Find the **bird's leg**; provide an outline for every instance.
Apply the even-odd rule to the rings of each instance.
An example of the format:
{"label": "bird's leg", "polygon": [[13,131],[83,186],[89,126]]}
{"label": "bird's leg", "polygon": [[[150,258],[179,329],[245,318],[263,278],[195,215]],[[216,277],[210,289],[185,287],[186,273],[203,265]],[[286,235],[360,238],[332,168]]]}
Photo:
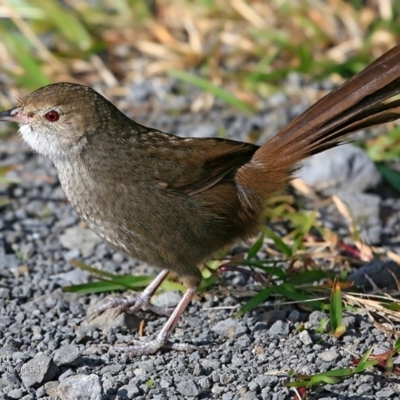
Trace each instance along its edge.
{"label": "bird's leg", "polygon": [[115,307],[115,316],[116,316],[124,312],[129,314],[133,314],[140,310],[147,311],[147,310],[159,315],[170,316],[173,310],[173,309],[158,307],[150,304],[150,299],[166,277],[169,272],[167,269],[163,269],[156,277],[144,290],[143,292],[129,298],[117,297],[111,298],[104,304],[96,308],[88,314],[88,319],[91,320],[98,316],[107,310]]}
{"label": "bird's leg", "polygon": [[182,314],[196,293],[198,286],[188,288],[184,295],[155,339],[147,342],[138,341],[134,341],[132,345],[113,347],[119,350],[123,349],[125,351],[131,356],[137,356],[153,354],[161,348],[166,348],[176,350],[191,352],[199,350],[201,349],[196,346],[185,343],[175,343],[168,340],[177,323]]}

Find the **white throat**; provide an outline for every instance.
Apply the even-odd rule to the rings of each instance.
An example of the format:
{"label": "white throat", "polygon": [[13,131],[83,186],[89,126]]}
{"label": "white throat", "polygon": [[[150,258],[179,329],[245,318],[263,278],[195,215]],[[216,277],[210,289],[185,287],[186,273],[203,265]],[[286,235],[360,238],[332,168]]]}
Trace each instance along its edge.
{"label": "white throat", "polygon": [[22,137],[25,142],[36,152],[49,158],[55,163],[63,160],[73,151],[78,148],[84,145],[85,141],[80,141],[77,146],[63,146],[61,142],[59,137],[57,137],[57,133],[44,135],[42,134],[38,134],[30,125],[26,124],[21,124],[19,129],[19,133]]}

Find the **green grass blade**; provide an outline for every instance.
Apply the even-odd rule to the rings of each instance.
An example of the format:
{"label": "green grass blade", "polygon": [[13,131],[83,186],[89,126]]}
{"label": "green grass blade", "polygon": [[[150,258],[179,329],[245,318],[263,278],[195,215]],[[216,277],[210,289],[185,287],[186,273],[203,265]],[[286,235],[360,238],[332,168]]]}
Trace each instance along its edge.
{"label": "green grass blade", "polygon": [[118,279],[112,280],[106,280],[106,279],[96,282],[92,282],[83,284],[67,286],[63,287],[63,291],[75,293],[86,294],[105,292],[123,290],[131,289],[132,290],[139,290],[145,287],[153,280],[153,276],[147,276],[119,276]]}
{"label": "green grass blade", "polygon": [[22,35],[16,33],[12,35],[6,35],[2,34],[2,41],[7,48],[16,60],[24,72],[22,75],[14,73],[13,71],[8,71],[21,86],[29,88],[30,90],[34,90],[41,86],[49,85],[51,81],[42,70],[41,62],[32,56],[32,49],[28,46],[27,42]]}
{"label": "green grass blade", "polygon": [[293,254],[292,249],[285,244],[279,235],[278,235],[273,231],[270,228],[266,227],[265,230],[265,235],[274,241],[275,246],[277,247],[279,251],[288,257],[291,257]]}
{"label": "green grass blade", "polygon": [[75,267],[81,269],[90,273],[96,276],[102,277],[105,278],[113,279],[117,280],[117,279],[121,278],[121,276],[116,274],[111,273],[103,270],[92,267],[78,260],[74,259],[73,259],[69,262]]}
{"label": "green grass blade", "polygon": [[272,291],[272,289],[268,287],[264,289],[259,292],[246,303],[235,315],[236,318],[239,317],[243,316],[246,312],[250,311],[257,307],[261,304],[268,299]]}
{"label": "green grass blade", "polygon": [[386,165],[384,164],[377,164],[377,168],[381,173],[384,179],[396,190],[400,193],[400,172],[397,171],[392,169]]}
{"label": "green grass blade", "polygon": [[342,318],[343,314],[342,305],[342,300],[340,283],[337,276],[333,283],[330,306],[330,315],[331,331],[333,335],[337,338],[341,337],[346,332],[346,328],[343,323]]}
{"label": "green grass blade", "polygon": [[264,238],[264,233],[262,232],[255,243],[252,245],[248,252],[246,257],[246,261],[249,261],[253,259],[261,248],[263,244]]}
{"label": "green grass blade", "polygon": [[51,21],[61,35],[76,48],[82,51],[88,51],[93,45],[91,36],[83,25],[76,16],[72,10],[62,5],[59,1],[51,0],[32,0],[33,4],[35,5],[44,12],[48,21]]}

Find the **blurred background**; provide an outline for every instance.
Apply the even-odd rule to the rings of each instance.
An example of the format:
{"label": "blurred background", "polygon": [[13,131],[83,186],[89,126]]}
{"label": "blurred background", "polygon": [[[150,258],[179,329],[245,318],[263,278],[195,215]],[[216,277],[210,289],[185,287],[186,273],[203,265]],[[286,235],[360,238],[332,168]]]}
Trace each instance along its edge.
{"label": "blurred background", "polygon": [[[94,86],[110,96],[123,96],[130,82],[155,76],[175,75],[179,79],[189,81],[215,96],[222,96],[215,88],[224,88],[232,97],[233,105],[240,108],[257,108],[261,98],[281,89],[282,80],[292,73],[297,73],[311,80],[328,78],[336,84],[362,69],[366,64],[397,43],[400,35],[400,2],[393,0],[196,0],[0,0],[0,104],[2,108],[11,106],[14,101],[13,96],[25,94],[41,86],[57,81],[75,81]],[[202,79],[196,81],[191,75]]]}

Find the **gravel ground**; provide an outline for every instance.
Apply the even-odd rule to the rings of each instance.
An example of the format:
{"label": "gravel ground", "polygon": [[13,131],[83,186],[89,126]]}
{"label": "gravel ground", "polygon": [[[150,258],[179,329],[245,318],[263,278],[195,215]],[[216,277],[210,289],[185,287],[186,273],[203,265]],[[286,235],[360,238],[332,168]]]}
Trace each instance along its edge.
{"label": "gravel ground", "polygon": [[[256,286],[239,275],[222,281],[223,289],[197,297],[177,326],[174,338],[204,347],[204,353],[161,352],[153,356],[130,358],[124,352],[106,348],[103,344],[128,343],[132,336],[125,326],[137,326],[137,318],[120,317],[113,329],[99,329],[84,322],[87,309],[105,296],[64,294],[62,286],[89,281],[88,274],[71,266],[69,260],[75,258],[102,269],[123,274],[150,272],[154,270],[110,249],[83,226],[63,196],[54,169],[48,160],[32,154],[16,137],[0,142],[0,165],[12,165],[16,168],[8,175],[18,180],[10,186],[0,186],[0,198],[8,198],[9,202],[1,207],[0,232],[0,399],[183,399],[292,399],[295,393],[285,387],[290,369],[302,374],[313,374],[331,369],[350,366],[355,357],[360,356],[373,345],[375,354],[386,351],[394,344],[390,335],[374,325],[368,314],[346,314],[347,333],[339,340],[318,330],[327,316],[321,312],[305,313],[293,307],[277,309],[271,303],[237,319],[231,318],[245,300],[236,294],[247,285]],[[277,94],[265,102],[264,110],[255,116],[242,115],[218,103],[207,113],[174,115],[165,109],[174,110],[189,106],[199,96],[198,92],[172,96],[176,83],[154,79],[132,85],[127,101],[141,110],[134,115],[139,122],[181,135],[216,136],[221,128],[225,129],[228,137],[244,140],[255,134],[260,142],[309,105],[306,99],[292,105],[284,94]],[[324,157],[323,164],[335,171],[336,160],[340,160],[339,171],[343,177],[336,192],[346,201],[360,206],[360,221],[367,221],[362,232],[370,241],[400,254],[400,197],[380,182],[379,174],[368,160],[355,149],[347,155]],[[310,399],[400,399],[400,383],[397,378],[372,371],[310,392]],[[347,225],[332,205],[321,208],[321,214],[326,224],[343,237],[348,235]],[[154,335],[165,322],[165,318],[146,315],[145,334]],[[177,294],[159,295],[159,301],[174,301]],[[326,180],[324,175],[318,182],[312,178],[313,186]],[[242,288],[235,291],[233,284]],[[314,167],[310,173],[323,167]]]}

